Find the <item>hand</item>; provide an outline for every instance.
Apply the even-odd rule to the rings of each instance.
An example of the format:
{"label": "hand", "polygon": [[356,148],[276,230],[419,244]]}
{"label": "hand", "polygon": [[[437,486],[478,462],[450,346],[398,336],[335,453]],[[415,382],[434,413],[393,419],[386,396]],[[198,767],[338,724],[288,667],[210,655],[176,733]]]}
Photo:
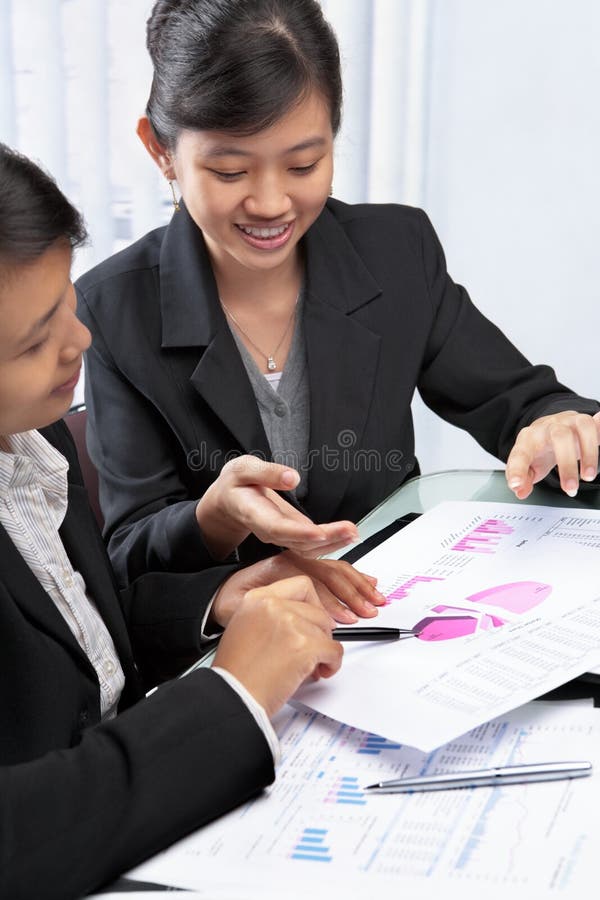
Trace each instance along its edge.
{"label": "hand", "polygon": [[210,486],[196,506],[196,517],[206,543],[215,559],[224,559],[252,532],[262,541],[289,548],[303,554],[317,556],[332,552],[359,539],[355,524],[346,521],[317,525],[275,492],[293,490],[299,482],[299,474],[294,469],[246,455],[226,463],[215,482]]}
{"label": "hand", "polygon": [[238,608],[244,595],[250,590],[263,587],[275,581],[304,574],[310,576],[319,602],[333,620],[346,624],[357,622],[357,614],[363,617],[374,617],[377,613],[376,606],[383,605],[386,598],[375,589],[376,579],[359,572],[346,562],[334,560],[309,560],[290,551],[285,552],[260,561],[235,573],[224,582],[217,593],[211,609],[211,620],[221,626],[226,626]]}
{"label": "hand", "polygon": [[274,565],[282,567],[294,566],[298,570],[311,577],[320,600],[324,607],[337,622],[348,624],[356,622],[359,617],[373,617],[377,615],[377,607],[386,604],[386,597],[377,590],[377,578],[360,572],[344,560],[318,560],[309,558],[290,551],[286,551],[273,558]]}
{"label": "hand", "polygon": [[307,678],[331,677],[340,668],[343,652],[341,644],[331,638],[332,620],[322,608],[309,577],[296,577],[247,592],[242,599],[219,644],[214,664],[225,669],[235,676],[262,706],[270,717],[284,704]]}
{"label": "hand", "polygon": [[580,478],[585,481],[594,481],[598,471],[598,446],[600,442],[600,412],[593,416],[573,411],[568,411],[542,417],[520,431],[507,461],[505,476],[508,484],[519,500],[527,498],[536,483],[543,479],[557,465],[562,490],[572,497],[576,495]]}

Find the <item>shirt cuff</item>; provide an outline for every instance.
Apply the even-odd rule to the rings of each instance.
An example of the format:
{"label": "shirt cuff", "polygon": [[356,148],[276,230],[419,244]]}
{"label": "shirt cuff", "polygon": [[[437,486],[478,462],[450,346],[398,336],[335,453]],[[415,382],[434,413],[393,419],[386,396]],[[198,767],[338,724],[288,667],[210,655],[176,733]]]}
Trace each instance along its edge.
{"label": "shirt cuff", "polygon": [[212,640],[222,634],[224,629],[219,626],[214,626],[210,633],[207,632],[207,621],[215,599],[220,589],[220,585],[218,590],[214,592],[207,606],[201,623],[200,636],[201,643]]}
{"label": "shirt cuff", "polygon": [[278,738],[264,709],[241,683],[239,680],[228,671],[219,667],[212,666],[212,671],[218,673],[238,695],[248,708],[265,737],[271,751],[275,768],[280,763],[280,747]]}

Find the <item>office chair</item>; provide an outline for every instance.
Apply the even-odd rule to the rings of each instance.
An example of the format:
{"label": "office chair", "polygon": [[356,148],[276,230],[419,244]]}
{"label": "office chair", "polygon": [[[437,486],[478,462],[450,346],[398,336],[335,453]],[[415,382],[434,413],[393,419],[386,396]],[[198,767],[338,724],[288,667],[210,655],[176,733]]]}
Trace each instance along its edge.
{"label": "office chair", "polygon": [[85,486],[87,491],[90,504],[100,527],[102,530],[104,522],[99,502],[98,477],[95,467],[88,454],[86,442],[86,426],[87,414],[85,405],[82,404],[71,409],[63,419],[70,430],[76,446]]}

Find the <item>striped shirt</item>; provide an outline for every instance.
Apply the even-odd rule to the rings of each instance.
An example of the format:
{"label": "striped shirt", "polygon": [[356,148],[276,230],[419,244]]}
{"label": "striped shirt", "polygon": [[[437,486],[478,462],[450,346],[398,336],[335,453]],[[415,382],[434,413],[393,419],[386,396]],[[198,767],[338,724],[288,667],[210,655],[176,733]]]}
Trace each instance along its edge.
{"label": "striped shirt", "polygon": [[[114,718],[124,684],[124,674],[111,637],[87,590],[81,574],[73,569],[59,534],[59,529],[66,514],[68,500],[67,461],[38,431],[31,431],[0,438],[0,521],[23,558],[58,609],[95,670],[99,681],[101,715],[103,719]],[[247,707],[265,736],[276,765],[279,759],[279,743],[265,710],[232,674],[215,666],[214,671],[235,690]]]}
{"label": "striped shirt", "polygon": [[66,515],[68,483],[67,478],[68,462],[38,431],[30,431],[2,438],[0,448],[0,521],[23,558],[63,617],[97,674],[100,693],[101,718],[112,718],[115,714],[124,684],[124,674],[112,638],[93,601],[89,596],[82,575],[73,569],[58,531]]}

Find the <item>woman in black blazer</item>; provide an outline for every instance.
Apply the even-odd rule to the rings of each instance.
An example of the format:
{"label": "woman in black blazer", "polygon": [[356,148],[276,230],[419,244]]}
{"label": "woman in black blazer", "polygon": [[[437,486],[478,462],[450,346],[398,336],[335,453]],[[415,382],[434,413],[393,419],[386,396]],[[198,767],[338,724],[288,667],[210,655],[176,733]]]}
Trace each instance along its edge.
{"label": "woman in black blazer", "polygon": [[[85,237],[81,220],[50,178],[26,159],[0,145],[0,551],[0,896],[9,900],[67,900],[81,896],[255,794],[273,780],[277,740],[267,720],[308,675],[332,675],[340,665],[341,649],[331,638],[331,622],[307,578],[291,579],[252,591],[258,571],[223,565],[201,575],[147,572],[119,596],[101,536],[87,499],[72,437],[60,418],[69,408],[90,334],[75,316],[75,298],[69,275],[72,249]],[[143,698],[157,671],[201,652],[204,612],[216,591],[215,606],[235,607],[212,667],[160,686],[147,700]]]}
{"label": "woman in black blazer", "polygon": [[[157,2],[148,23],[148,46],[155,68],[148,108],[138,127],[139,136],[173,188],[175,210],[171,222],[90,271],[77,282],[80,314],[95,337],[87,356],[86,396],[90,455],[98,466],[109,551],[123,585],[150,567],[189,572],[237,550],[244,561],[275,552],[269,541],[312,553],[348,541],[353,523],[418,470],[410,405],[416,389],[442,418],[469,431],[486,450],[506,461],[508,483],[520,499],[558,463],[561,488],[572,494],[582,480],[596,479],[600,430],[599,403],[579,397],[557,381],[551,368],[531,365],[447,275],[443,251],[424,212],[396,205],[347,205],[329,197],[333,168],[333,141],[340,122],[341,84],[337,43],[315,0],[258,0],[254,2]],[[293,462],[303,477],[295,492],[283,491],[282,468],[253,467],[247,455]],[[278,394],[264,380],[281,377]],[[311,523],[320,523],[320,543]]]}

